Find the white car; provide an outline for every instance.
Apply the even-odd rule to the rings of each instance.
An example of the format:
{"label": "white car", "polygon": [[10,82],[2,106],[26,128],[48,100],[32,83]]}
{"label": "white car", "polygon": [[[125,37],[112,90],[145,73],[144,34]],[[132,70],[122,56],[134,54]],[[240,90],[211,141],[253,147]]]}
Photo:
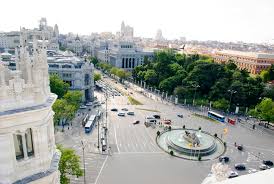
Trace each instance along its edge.
{"label": "white car", "polygon": [[124,112],[120,112],[119,114],[118,112],[118,116],[125,116],[125,113]]}
{"label": "white car", "polygon": [[88,107],[84,105],[82,105],[81,104],[80,109],[86,109]]}
{"label": "white car", "polygon": [[86,102],[86,106],[92,106],[94,104],[92,102],[88,102],[87,104]]}
{"label": "white car", "polygon": [[266,170],[271,168],[270,167],[264,164],[262,164],[258,167],[262,170]]}
{"label": "white car", "polygon": [[231,171],[228,178],[233,178],[238,176],[238,173],[235,171]]}
{"label": "white car", "polygon": [[252,168],[248,170],[248,172],[249,174],[257,172],[257,170],[256,169],[252,169]]}

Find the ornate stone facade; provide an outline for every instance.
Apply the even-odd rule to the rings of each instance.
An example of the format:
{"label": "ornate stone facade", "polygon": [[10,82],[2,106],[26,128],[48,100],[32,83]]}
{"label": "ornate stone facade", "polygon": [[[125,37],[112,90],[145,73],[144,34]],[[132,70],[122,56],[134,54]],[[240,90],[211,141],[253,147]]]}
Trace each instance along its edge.
{"label": "ornate stone facade", "polygon": [[55,94],[50,93],[48,69],[45,40],[38,46],[37,41],[34,36],[33,45],[33,49],[28,48],[26,38],[26,32],[22,31],[20,39],[20,46],[16,51],[16,64],[17,70],[13,71],[7,69],[0,61],[0,151],[0,184],[21,183],[50,183],[54,184],[59,183],[59,177],[58,164],[60,157],[60,153],[56,150],[55,145],[53,121],[53,117],[54,113],[51,108],[57,97]]}

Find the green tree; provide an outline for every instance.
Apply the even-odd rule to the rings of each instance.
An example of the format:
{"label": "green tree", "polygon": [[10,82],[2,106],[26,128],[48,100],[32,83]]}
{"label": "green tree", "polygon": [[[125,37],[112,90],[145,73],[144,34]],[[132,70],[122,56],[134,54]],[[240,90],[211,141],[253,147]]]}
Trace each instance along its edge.
{"label": "green tree", "polygon": [[155,70],[150,69],[146,71],[144,77],[145,81],[152,85],[156,85],[158,81],[158,77],[155,71]]}
{"label": "green tree", "polygon": [[263,70],[262,72],[261,70],[260,77],[262,78],[263,82],[266,82],[270,80],[270,74],[268,70]]}
{"label": "green tree", "polygon": [[76,107],[70,104],[64,99],[57,99],[53,105],[52,107],[54,112],[55,112],[54,119],[54,121],[55,125],[59,123],[60,121],[64,121],[73,119],[74,116],[76,111]]}
{"label": "green tree", "polygon": [[80,165],[81,163],[80,158],[75,152],[73,149],[65,148],[64,149],[61,145],[57,145],[57,147],[60,151],[61,153],[61,157],[59,163],[60,179],[60,183],[63,184],[69,184],[70,182],[69,175],[73,175],[79,177],[83,175],[83,170],[82,170]]}
{"label": "green tree", "polygon": [[101,74],[100,73],[96,73],[95,71],[94,76],[94,80],[95,82],[101,80]]}
{"label": "green tree", "polygon": [[116,75],[117,75],[118,69],[119,68],[113,67],[112,67],[110,71],[111,74]]}
{"label": "green tree", "polygon": [[191,89],[190,91],[188,88],[180,86],[176,87],[174,90],[174,94],[178,96],[179,99],[191,98],[193,97],[193,93]]}
{"label": "green tree", "polygon": [[57,95],[59,99],[63,97],[66,92],[67,92],[69,88],[69,84],[68,84],[64,82],[63,81],[57,74],[53,74],[55,75],[50,75],[50,84],[51,92],[56,94]]}
{"label": "green tree", "polygon": [[265,87],[263,93],[262,92],[262,97],[272,98],[270,99],[274,100],[274,86],[267,86],[269,87]]}
{"label": "green tree", "polygon": [[90,56],[89,58],[90,62],[94,64],[94,66],[97,66],[99,62],[99,60],[95,57]]}
{"label": "green tree", "polygon": [[269,125],[269,122],[273,122],[274,120],[274,102],[269,98],[264,98],[256,107],[255,109],[250,111],[249,113],[253,115],[254,115],[262,120],[267,121]]}
{"label": "green tree", "polygon": [[78,91],[68,91],[64,96],[64,100],[66,100],[68,104],[72,105],[76,108],[74,109],[78,109],[80,106],[81,100],[83,95],[82,92]]}
{"label": "green tree", "polygon": [[129,77],[129,73],[122,69],[118,69],[116,73],[117,76],[121,79],[125,79]]}
{"label": "green tree", "polygon": [[177,86],[182,84],[182,80],[181,76],[174,76],[170,77],[161,81],[159,85],[159,87],[160,89],[165,91],[169,93],[169,94],[173,93],[175,87],[177,87]]}
{"label": "green tree", "polygon": [[224,111],[228,109],[229,107],[229,101],[223,98],[221,99],[220,99],[216,101],[213,102],[213,107],[217,109],[224,110]]}

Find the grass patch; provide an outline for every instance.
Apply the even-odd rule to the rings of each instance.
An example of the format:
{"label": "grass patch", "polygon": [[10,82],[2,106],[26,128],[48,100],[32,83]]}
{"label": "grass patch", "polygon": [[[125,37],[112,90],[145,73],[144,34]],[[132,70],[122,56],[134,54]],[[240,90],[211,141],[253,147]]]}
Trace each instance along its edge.
{"label": "grass patch", "polygon": [[218,121],[210,118],[206,116],[195,113],[193,115],[197,117],[211,121],[215,123],[220,123]]}
{"label": "grass patch", "polygon": [[144,105],[142,103],[130,96],[128,96],[128,99],[131,105]]}
{"label": "grass patch", "polygon": [[141,110],[153,112],[159,112],[161,111],[151,109],[137,108],[135,109]]}

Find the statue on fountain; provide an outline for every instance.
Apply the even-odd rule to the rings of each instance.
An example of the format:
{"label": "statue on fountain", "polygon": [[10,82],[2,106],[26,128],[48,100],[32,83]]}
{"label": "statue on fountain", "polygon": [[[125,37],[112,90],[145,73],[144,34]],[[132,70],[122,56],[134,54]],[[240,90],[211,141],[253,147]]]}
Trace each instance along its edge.
{"label": "statue on fountain", "polygon": [[200,141],[198,137],[195,132],[191,133],[187,131],[185,131],[185,135],[183,136],[185,140],[186,140],[194,146],[192,147],[196,147],[200,145]]}

